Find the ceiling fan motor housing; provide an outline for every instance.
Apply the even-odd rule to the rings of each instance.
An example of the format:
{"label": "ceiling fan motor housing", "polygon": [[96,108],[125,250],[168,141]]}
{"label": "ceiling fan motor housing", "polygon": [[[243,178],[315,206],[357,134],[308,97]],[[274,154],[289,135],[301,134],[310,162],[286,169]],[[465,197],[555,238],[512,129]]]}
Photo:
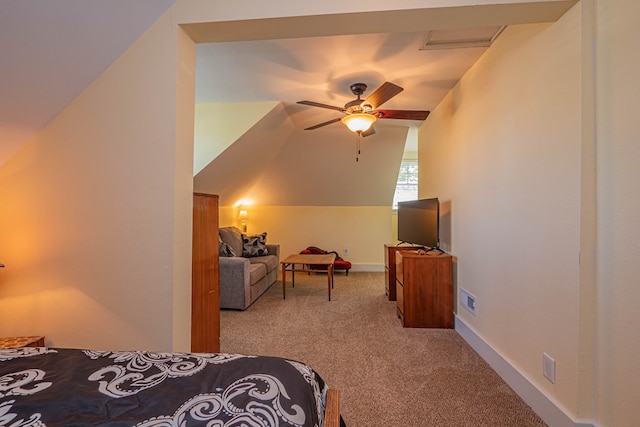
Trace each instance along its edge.
{"label": "ceiling fan motor housing", "polygon": [[351,90],[353,94],[359,97],[366,91],[367,87],[367,85],[363,83],[355,83],[350,86],[350,90]]}
{"label": "ceiling fan motor housing", "polygon": [[361,95],[363,95],[367,88],[367,85],[363,83],[354,83],[349,87],[353,94],[357,96],[357,99],[349,102],[344,106],[345,112],[348,114],[352,114],[356,113],[367,112],[373,108],[370,104],[363,104],[363,100],[361,99]]}

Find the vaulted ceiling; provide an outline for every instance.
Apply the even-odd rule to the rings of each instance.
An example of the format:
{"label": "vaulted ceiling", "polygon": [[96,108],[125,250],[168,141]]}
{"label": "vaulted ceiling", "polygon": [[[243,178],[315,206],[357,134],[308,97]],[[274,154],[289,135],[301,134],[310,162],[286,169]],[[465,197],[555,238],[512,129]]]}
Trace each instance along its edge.
{"label": "vaulted ceiling", "polygon": [[[233,204],[242,199],[250,199],[259,204],[277,205],[390,206],[409,128],[419,126],[422,122],[390,119],[380,120],[375,124],[376,133],[361,140],[359,158],[356,162],[357,137],[338,122],[313,130],[304,128],[344,116],[339,111],[297,104],[302,99],[339,107],[356,98],[349,89],[351,84],[361,82],[369,85],[363,99],[387,80],[406,88],[382,106],[387,109],[432,110],[487,47],[456,49],[420,50],[427,32],[411,33],[367,34],[199,44],[197,48],[196,94],[198,103],[231,104],[232,113],[217,122],[208,139],[211,144],[222,144],[224,148],[235,142],[209,163],[195,178],[195,190],[219,194],[221,204]],[[222,138],[224,126],[238,120],[237,103],[265,102],[279,100],[279,107],[250,126],[237,142]],[[216,120],[197,115],[196,120]],[[196,134],[196,153],[200,143]]]}
{"label": "vaulted ceiling", "polygon": [[[348,86],[359,81],[368,84],[371,91],[387,80],[406,88],[383,106],[389,109],[433,109],[486,48],[482,47],[420,50],[431,29],[445,30],[554,21],[576,1],[557,0],[509,4],[408,11],[327,15],[185,25],[185,29],[197,42],[196,102],[204,104],[254,103],[269,101],[277,105],[247,125],[235,141],[210,141],[219,157],[205,160],[195,185],[221,194],[227,203],[248,193],[261,196],[264,204],[390,205],[395,177],[409,128],[420,124],[401,120],[378,120],[375,135],[363,139],[361,161],[355,162],[355,138],[339,122],[308,132],[304,128],[342,115],[338,111],[296,104],[300,99],[341,106],[354,98]],[[99,0],[88,2],[73,0],[0,0],[1,77],[0,82],[0,166],[52,119],[138,38],[176,0]]]}

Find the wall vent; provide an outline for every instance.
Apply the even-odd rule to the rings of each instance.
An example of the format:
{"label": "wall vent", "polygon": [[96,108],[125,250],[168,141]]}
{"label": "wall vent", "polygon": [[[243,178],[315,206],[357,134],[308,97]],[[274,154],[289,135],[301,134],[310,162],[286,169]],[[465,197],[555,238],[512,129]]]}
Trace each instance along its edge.
{"label": "wall vent", "polygon": [[459,301],[460,305],[461,305],[469,311],[474,315],[476,315],[476,297],[472,295],[465,290],[460,288]]}
{"label": "wall vent", "polygon": [[471,28],[442,30],[436,30],[427,32],[422,45],[418,50],[448,49],[453,48],[489,47],[493,42],[502,32],[506,26],[494,26],[492,27]]}

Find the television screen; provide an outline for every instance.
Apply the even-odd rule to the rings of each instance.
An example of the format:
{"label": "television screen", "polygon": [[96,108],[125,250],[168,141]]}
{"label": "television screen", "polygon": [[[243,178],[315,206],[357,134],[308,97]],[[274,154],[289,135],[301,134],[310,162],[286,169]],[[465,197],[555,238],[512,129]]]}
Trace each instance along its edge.
{"label": "television screen", "polygon": [[430,198],[411,201],[398,202],[398,241],[424,246],[430,248],[439,249],[439,202],[438,198]]}

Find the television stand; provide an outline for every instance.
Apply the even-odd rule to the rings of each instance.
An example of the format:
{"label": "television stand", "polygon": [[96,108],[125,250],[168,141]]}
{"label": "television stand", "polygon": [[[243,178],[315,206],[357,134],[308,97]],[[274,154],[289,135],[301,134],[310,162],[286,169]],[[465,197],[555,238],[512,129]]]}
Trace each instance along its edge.
{"label": "television stand", "polygon": [[430,252],[424,254],[414,251],[399,251],[396,255],[396,282],[397,314],[401,321],[403,327],[442,328],[453,328],[454,324],[453,307],[453,272],[452,255]]}
{"label": "television stand", "polygon": [[384,252],[385,260],[385,295],[387,295],[389,301],[396,301],[396,253],[399,251],[407,251],[421,249],[425,247],[409,244],[403,242],[399,244],[385,244],[385,254]]}

